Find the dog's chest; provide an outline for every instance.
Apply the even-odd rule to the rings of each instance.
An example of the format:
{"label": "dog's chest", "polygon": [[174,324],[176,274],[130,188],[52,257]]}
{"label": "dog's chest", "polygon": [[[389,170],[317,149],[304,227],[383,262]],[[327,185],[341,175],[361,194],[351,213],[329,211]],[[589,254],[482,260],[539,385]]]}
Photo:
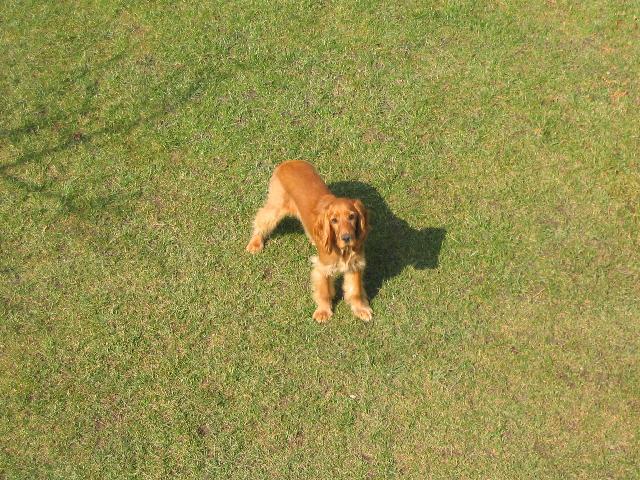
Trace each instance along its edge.
{"label": "dog's chest", "polygon": [[311,261],[314,266],[328,276],[333,276],[350,272],[362,271],[365,267],[365,261],[364,257],[352,253],[351,255],[343,256],[339,256],[333,263],[327,264],[322,263],[317,256],[311,257]]}

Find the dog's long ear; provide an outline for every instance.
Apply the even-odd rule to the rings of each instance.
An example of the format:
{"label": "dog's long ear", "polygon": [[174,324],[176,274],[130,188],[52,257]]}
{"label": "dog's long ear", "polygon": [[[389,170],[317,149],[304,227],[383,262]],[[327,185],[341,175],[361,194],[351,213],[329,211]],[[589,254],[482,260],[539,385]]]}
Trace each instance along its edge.
{"label": "dog's long ear", "polygon": [[329,211],[326,202],[323,202],[317,216],[316,222],[314,226],[313,236],[315,237],[317,247],[324,250],[327,253],[331,253],[333,246],[334,239],[333,230],[330,224]]}
{"label": "dog's long ear", "polygon": [[358,213],[358,222],[356,226],[356,235],[359,243],[362,244],[368,234],[370,229],[368,216],[368,212],[366,208],[362,202],[358,198],[352,202],[354,207]]}

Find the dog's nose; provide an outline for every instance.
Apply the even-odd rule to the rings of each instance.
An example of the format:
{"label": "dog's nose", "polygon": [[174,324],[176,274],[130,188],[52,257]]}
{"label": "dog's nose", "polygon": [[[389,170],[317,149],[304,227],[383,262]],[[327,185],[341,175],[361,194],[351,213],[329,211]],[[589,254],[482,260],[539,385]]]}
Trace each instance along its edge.
{"label": "dog's nose", "polygon": [[342,240],[346,243],[350,242],[351,238],[351,235],[349,234],[343,234],[341,237]]}

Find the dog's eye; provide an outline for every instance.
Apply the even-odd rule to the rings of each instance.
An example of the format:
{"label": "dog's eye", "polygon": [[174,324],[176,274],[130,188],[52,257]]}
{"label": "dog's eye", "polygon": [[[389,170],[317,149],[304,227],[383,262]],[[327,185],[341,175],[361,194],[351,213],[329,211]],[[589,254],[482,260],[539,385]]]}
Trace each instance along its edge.
{"label": "dog's eye", "polygon": [[354,213],[350,213],[352,214],[349,214],[348,218],[349,220],[353,220],[355,218],[355,214]]}
{"label": "dog's eye", "polygon": [[331,223],[335,224],[339,222],[338,221],[337,218],[332,218],[331,221]]}

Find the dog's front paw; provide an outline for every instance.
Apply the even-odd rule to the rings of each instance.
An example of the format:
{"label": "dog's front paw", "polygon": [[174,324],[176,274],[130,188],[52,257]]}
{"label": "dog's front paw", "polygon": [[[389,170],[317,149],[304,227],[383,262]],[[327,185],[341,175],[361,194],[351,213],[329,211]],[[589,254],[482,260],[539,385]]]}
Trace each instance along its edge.
{"label": "dog's front paw", "polygon": [[333,314],[332,310],[320,309],[318,308],[313,314],[313,319],[317,321],[319,323],[323,323],[327,321]]}
{"label": "dog's front paw", "polygon": [[257,235],[253,237],[252,237],[246,247],[246,251],[250,253],[256,253],[260,252],[263,248],[264,247],[264,243],[261,237]]}
{"label": "dog's front paw", "polygon": [[364,321],[370,321],[372,318],[372,310],[369,306],[363,305],[360,305],[352,307],[352,310],[355,316]]}

